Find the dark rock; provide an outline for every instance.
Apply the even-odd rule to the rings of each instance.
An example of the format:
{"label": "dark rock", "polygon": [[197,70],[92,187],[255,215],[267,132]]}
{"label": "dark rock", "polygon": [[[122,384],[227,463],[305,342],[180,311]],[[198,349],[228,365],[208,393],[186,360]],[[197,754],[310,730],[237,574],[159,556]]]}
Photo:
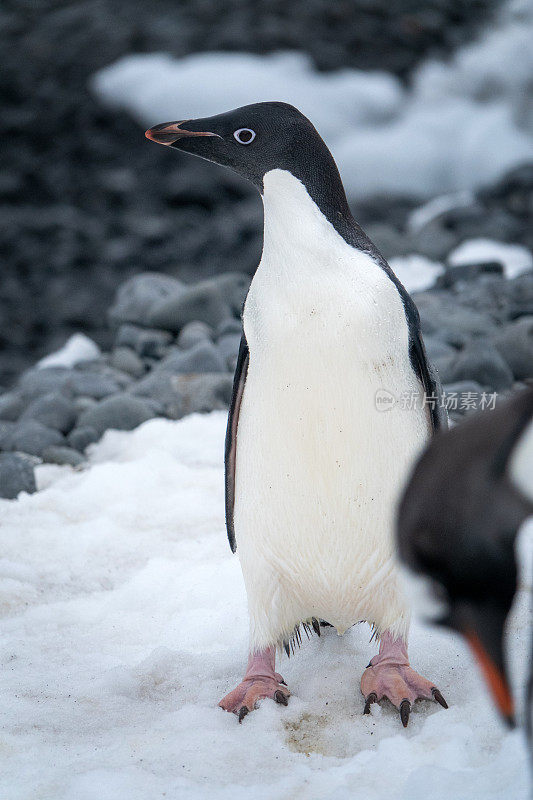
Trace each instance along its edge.
{"label": "dark rock", "polygon": [[207,412],[217,409],[223,409],[228,407],[230,401],[233,381],[232,375],[225,372],[221,373],[207,373],[199,375],[177,375],[166,372],[155,371],[137,384],[133,390],[134,394],[149,398],[155,398],[164,405],[164,414],[171,419],[178,419],[189,413],[198,412]]}
{"label": "dark rock", "polygon": [[42,456],[44,462],[61,465],[69,465],[73,467],[76,467],[83,463],[85,459],[83,457],[77,450],[64,446],[50,446],[43,451]]}
{"label": "dark rock", "polygon": [[470,281],[474,280],[483,274],[494,274],[503,275],[503,267],[501,263],[497,262],[488,262],[484,263],[466,264],[447,268],[444,274],[437,277],[436,284],[437,288],[447,289],[456,284],[462,281]]}
{"label": "dark rock", "polygon": [[109,311],[109,317],[111,324],[116,325],[126,322],[137,323],[143,325],[148,325],[153,308],[166,300],[179,297],[186,290],[184,285],[181,281],[164,274],[152,272],[148,273],[142,273],[131,278],[120,286],[113,305]]}
{"label": "dark rock", "polygon": [[180,296],[167,299],[156,305],[149,316],[149,324],[177,333],[189,322],[200,320],[213,327],[217,325],[223,320],[232,316],[232,308],[225,298],[219,286],[211,280],[199,283],[183,292]]}
{"label": "dark rock", "polygon": [[250,278],[247,274],[240,272],[228,272],[223,273],[213,280],[218,285],[223,297],[230,307],[234,316],[241,317],[242,309],[250,284]]}
{"label": "dark rock", "polygon": [[0,419],[4,420],[15,421],[17,420],[27,404],[17,392],[13,391],[14,392],[8,392],[0,396]]}
{"label": "dark rock", "polygon": [[522,380],[533,378],[533,316],[525,316],[506,326],[496,334],[493,341],[496,348],[513,372],[515,379]]}
{"label": "dark rock", "polygon": [[417,230],[411,233],[409,237],[410,251],[422,254],[433,260],[442,261],[458,242],[458,238],[456,234],[445,226],[441,217],[434,217]]}
{"label": "dark rock", "polygon": [[74,370],[61,367],[38,368],[34,367],[23,374],[20,379],[18,386],[18,392],[25,400],[30,401],[42,395],[53,393],[65,393],[66,384],[69,378],[74,374]]}
{"label": "dark rock", "polygon": [[182,351],[177,348],[173,348],[165,358],[160,362],[156,368],[159,371],[165,371],[177,374],[190,374],[216,372],[222,372],[226,370],[226,365],[224,359],[213,343],[209,341],[203,341],[187,350]]}
{"label": "dark rock", "polygon": [[163,358],[168,348],[173,339],[172,335],[168,331],[149,329],[145,329],[138,338],[135,347],[137,355],[157,359]]}
{"label": "dark rock", "polygon": [[79,426],[92,428],[101,436],[107,429],[125,430],[131,430],[152,417],[153,413],[149,405],[142,400],[129,394],[120,394],[105,399],[92,408],[83,413],[79,419]]}
{"label": "dark rock", "polygon": [[19,451],[40,457],[45,448],[52,445],[62,445],[65,441],[63,436],[56,430],[49,428],[34,420],[27,420],[17,422],[5,442],[5,449],[11,451]]}
{"label": "dark rock", "polygon": [[9,421],[0,420],[0,450],[6,449],[4,445],[6,441],[8,441],[11,434],[15,426],[15,422]]}
{"label": "dark rock", "polygon": [[452,356],[455,352],[454,348],[448,344],[440,340],[436,336],[428,335],[423,335],[424,342],[428,356],[431,362],[434,359]]}
{"label": "dark rock", "polygon": [[217,327],[225,320],[235,316],[240,315],[250,281],[249,277],[242,273],[226,273],[215,278],[200,282],[190,287],[180,297],[171,297],[155,305],[149,317],[149,321],[153,326],[175,332],[179,332],[187,323],[199,320],[204,322],[213,327]]}
{"label": "dark rock", "polygon": [[75,396],[84,395],[98,400],[107,397],[116,393],[122,388],[117,380],[97,373],[90,373],[76,372],[69,377],[65,384],[69,391]]}
{"label": "dark rock", "polygon": [[0,497],[7,499],[15,499],[20,492],[32,493],[36,491],[36,484],[33,466],[28,459],[18,454],[12,453],[2,453],[0,456]]}
{"label": "dark rock", "polygon": [[125,346],[133,349],[138,355],[156,359],[161,358],[164,354],[173,337],[168,331],[143,327],[131,324],[124,324],[119,327],[116,339],[117,346]]}
{"label": "dark rock", "polygon": [[217,328],[215,334],[215,338],[219,339],[218,338],[224,335],[228,334],[237,333],[240,335],[242,334],[242,323],[241,319],[232,318],[223,321]]}
{"label": "dark rock", "polygon": [[62,433],[68,433],[74,425],[77,417],[77,411],[73,401],[59,394],[50,393],[38,398],[30,403],[20,418],[22,420],[33,419],[41,423],[45,426],[59,431]]}
{"label": "dark rock", "polygon": [[533,316],[533,270],[518,276],[514,279],[507,281],[506,291],[509,303],[508,314],[510,319],[514,319],[523,316]]}
{"label": "dark rock", "polygon": [[217,342],[217,347],[224,360],[226,367],[232,371],[235,369],[240,344],[241,334],[227,334],[220,337]]}
{"label": "dark rock", "polygon": [[511,387],[513,383],[513,375],[510,369],[497,350],[486,341],[477,341],[473,340],[461,351],[452,356],[434,360],[443,385],[463,381],[474,381],[478,383],[485,389],[500,391]]}
{"label": "dark rock", "polygon": [[213,331],[210,326],[203,322],[197,321],[192,321],[194,322],[187,323],[181,330],[177,339],[177,345],[181,348],[185,350],[190,348],[201,342],[208,341],[212,341],[213,337]]}
{"label": "dark rock", "polygon": [[381,222],[378,222],[367,226],[365,231],[370,239],[372,240],[386,259],[398,256],[406,255],[412,251],[406,236],[391,226]]}
{"label": "dark rock", "polygon": [[145,373],[145,369],[142,359],[129,347],[121,346],[115,348],[112,352],[110,360],[111,365],[117,369],[130,375],[134,378],[139,378]]}
{"label": "dark rock", "polygon": [[78,415],[90,408],[94,407],[98,401],[91,397],[83,396],[74,397],[73,401],[76,411]]}
{"label": "dark rock", "polygon": [[461,306],[454,297],[444,292],[428,291],[416,293],[412,296],[420,312],[421,328],[424,335],[429,334],[453,346],[460,347],[474,337],[486,337],[492,333],[495,327],[494,321],[486,314]]}
{"label": "dark rock", "polygon": [[87,446],[97,441],[100,437],[98,432],[94,427],[85,425],[83,426],[75,427],[68,436],[68,442],[71,447],[81,452],[85,450]]}

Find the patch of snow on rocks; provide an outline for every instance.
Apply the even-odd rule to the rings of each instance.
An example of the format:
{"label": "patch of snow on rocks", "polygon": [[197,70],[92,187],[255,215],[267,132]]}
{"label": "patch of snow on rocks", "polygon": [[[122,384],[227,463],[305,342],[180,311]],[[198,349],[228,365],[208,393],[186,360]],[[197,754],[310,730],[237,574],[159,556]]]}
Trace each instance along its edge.
{"label": "patch of snow on rocks", "polygon": [[389,259],[389,263],[392,269],[404,286],[410,292],[423,291],[433,286],[437,278],[444,273],[444,269],[443,265],[417,254],[413,254],[406,256],[400,256]]}
{"label": "patch of snow on rocks", "polygon": [[100,350],[97,344],[83,333],[74,333],[61,349],[41,359],[36,366],[39,368],[62,367],[70,368],[84,361],[89,361],[96,358],[100,355]]}
{"label": "patch of snow on rocks", "polygon": [[502,264],[505,276],[511,279],[533,268],[533,255],[529,249],[520,245],[503,243],[495,240],[480,238],[468,240],[462,243],[449,254],[448,262],[451,267],[482,263],[497,262]]}

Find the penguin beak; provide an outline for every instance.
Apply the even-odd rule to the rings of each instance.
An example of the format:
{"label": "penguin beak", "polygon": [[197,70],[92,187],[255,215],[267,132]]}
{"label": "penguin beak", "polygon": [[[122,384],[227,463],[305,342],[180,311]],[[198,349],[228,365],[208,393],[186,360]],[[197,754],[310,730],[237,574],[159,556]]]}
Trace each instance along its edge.
{"label": "penguin beak", "polygon": [[168,146],[173,144],[179,140],[188,137],[212,137],[223,138],[216,134],[211,132],[203,131],[198,132],[184,129],[181,126],[191,121],[189,119],[184,121],[178,121],[161,123],[149,129],[145,133],[145,137],[157,143]]}
{"label": "penguin beak", "polygon": [[506,615],[502,610],[470,607],[466,608],[463,604],[458,622],[456,626],[466,638],[482,672],[493,699],[506,723],[511,727],[515,726],[514,713],[514,703],[507,676],[503,649],[504,631]]}

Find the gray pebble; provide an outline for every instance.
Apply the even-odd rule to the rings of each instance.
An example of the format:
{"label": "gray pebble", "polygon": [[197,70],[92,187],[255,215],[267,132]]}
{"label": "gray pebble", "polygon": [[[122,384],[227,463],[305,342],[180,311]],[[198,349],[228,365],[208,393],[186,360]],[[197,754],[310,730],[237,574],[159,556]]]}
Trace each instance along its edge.
{"label": "gray pebble", "polygon": [[6,437],[5,446],[5,450],[18,451],[41,457],[43,450],[50,445],[60,445],[64,443],[64,437],[56,430],[49,428],[34,420],[26,420],[17,422],[8,437]]}
{"label": "gray pebble", "polygon": [[241,319],[232,318],[223,321],[217,328],[215,334],[217,339],[222,336],[228,334],[236,333],[237,334],[242,335],[242,324]]}
{"label": "gray pebble", "polygon": [[107,429],[132,430],[143,422],[153,417],[153,412],[149,405],[139,398],[128,394],[118,394],[103,400],[94,407],[83,413],[79,419],[79,426],[93,428],[101,436]]}
{"label": "gray pebble", "polygon": [[145,372],[145,367],[143,362],[139,356],[129,347],[124,346],[120,346],[113,349],[110,360],[111,365],[117,369],[130,375],[134,378],[140,378]]}
{"label": "gray pebble", "polygon": [[233,333],[235,334],[227,334],[219,338],[217,342],[217,347],[225,362],[227,369],[234,370],[239,350],[241,335]]}
{"label": "gray pebble", "polygon": [[22,415],[20,420],[33,419],[41,423],[47,427],[66,433],[71,430],[75,423],[77,416],[77,411],[73,402],[69,399],[59,394],[49,393],[31,402]]}
{"label": "gray pebble", "polygon": [[95,442],[100,438],[99,434],[95,428],[90,426],[85,425],[83,426],[78,426],[73,429],[68,436],[68,442],[71,447],[81,452],[85,450],[87,446]]}
{"label": "gray pebble", "polygon": [[152,329],[144,329],[136,341],[135,350],[139,356],[143,356],[158,359],[162,358],[165,354],[169,345],[173,339],[172,335],[168,331]]}
{"label": "gray pebble", "polygon": [[455,349],[448,344],[439,340],[436,336],[428,335],[423,336],[424,342],[428,356],[431,361],[435,359],[451,356],[455,353]]}
{"label": "gray pebble", "polygon": [[188,349],[201,342],[206,341],[212,341],[213,337],[213,329],[204,322],[198,321],[193,321],[186,324],[180,331],[177,341],[177,345],[183,349]]}
{"label": "gray pebble", "polygon": [[4,446],[15,426],[15,422],[11,421],[4,420],[0,420],[0,450],[6,449]]}
{"label": "gray pebble", "polygon": [[94,398],[81,395],[72,399],[78,415],[85,411],[89,408],[93,407],[98,402]]}
{"label": "gray pebble", "polygon": [[432,334],[451,345],[459,347],[464,345],[473,337],[490,335],[495,329],[495,323],[489,315],[460,305],[457,299],[444,292],[429,292],[415,293],[414,298],[420,314],[422,334]]}
{"label": "gray pebble", "polygon": [[473,340],[463,350],[458,352],[453,356],[434,360],[442,383],[447,384],[470,380],[477,382],[486,390],[501,391],[511,387],[513,383],[513,374],[497,350],[487,342]]}
{"label": "gray pebble", "polygon": [[167,371],[176,374],[190,374],[216,372],[223,372],[227,369],[224,359],[213,343],[209,341],[203,341],[187,350],[182,351],[177,348],[173,348],[169,354],[162,360],[156,368],[159,371]]}
{"label": "gray pebble", "polygon": [[15,499],[21,491],[32,493],[36,491],[36,485],[33,465],[31,464],[29,460],[18,454],[12,453],[2,453],[0,456],[0,497],[7,499]]}
{"label": "gray pebble", "polygon": [[0,419],[4,420],[15,421],[17,420],[27,404],[20,395],[15,391],[7,392],[0,396]]}
{"label": "gray pebble", "polygon": [[110,322],[114,325],[118,325],[124,322],[130,322],[148,325],[151,311],[156,305],[171,297],[177,297],[185,291],[185,287],[182,282],[166,274],[152,272],[148,273],[142,273],[131,278],[119,287],[114,303],[109,312]]}
{"label": "gray pebble", "polygon": [[143,327],[131,324],[122,324],[117,334],[116,341],[116,346],[125,346],[131,348],[140,356],[145,356],[155,358],[161,358],[173,337],[168,331],[164,330]]}
{"label": "gray pebble", "polygon": [[525,316],[504,327],[494,338],[494,345],[511,369],[515,378],[521,380],[533,377],[533,316]]}
{"label": "gray pebble", "polygon": [[49,463],[63,465],[69,465],[73,467],[79,466],[80,464],[84,463],[84,458],[78,451],[72,448],[64,446],[50,446],[45,449],[42,454],[43,461]]}
{"label": "gray pebble", "polygon": [[197,284],[187,289],[182,295],[164,300],[155,306],[149,317],[149,324],[177,333],[189,322],[200,320],[213,327],[217,325],[223,320],[232,316],[231,306],[225,298],[220,288],[212,279]]}
{"label": "gray pebble", "polygon": [[176,375],[168,372],[154,371],[135,386],[133,393],[150,399],[154,398],[159,402],[163,404],[165,416],[174,419],[179,419],[188,413],[197,412],[207,412],[228,407],[231,397],[233,379],[231,375],[226,372],[218,373],[207,373],[199,375]]}
{"label": "gray pebble", "polygon": [[116,393],[121,389],[120,385],[115,379],[103,376],[97,373],[85,372],[78,372],[69,377],[67,382],[67,386],[74,396],[81,395],[85,395],[98,400],[107,397]]}
{"label": "gray pebble", "polygon": [[64,394],[69,394],[69,390],[65,389],[68,379],[75,374],[73,369],[69,369],[61,367],[37,368],[36,367],[26,371],[21,377],[17,389],[18,393],[27,401],[30,401],[41,395],[60,392]]}

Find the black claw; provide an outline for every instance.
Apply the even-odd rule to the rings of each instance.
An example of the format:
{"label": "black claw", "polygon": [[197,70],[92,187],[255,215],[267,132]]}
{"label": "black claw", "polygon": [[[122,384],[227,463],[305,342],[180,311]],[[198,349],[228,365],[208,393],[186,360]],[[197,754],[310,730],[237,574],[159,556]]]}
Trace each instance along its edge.
{"label": "black claw", "polygon": [[371,704],[377,702],[377,694],[373,691],[366,699],[363,714],[370,714],[370,710]]}
{"label": "black claw", "polygon": [[249,710],[246,706],[242,706],[239,711],[238,716],[239,725],[243,720],[246,715],[248,715],[249,711]]}
{"label": "black claw", "polygon": [[280,678],[282,679],[278,682],[281,684],[287,686],[287,685],[283,678]]}
{"label": "black claw", "polygon": [[289,642],[285,641],[284,641],[283,645],[286,653],[288,658],[290,658],[290,651]]}
{"label": "black claw", "polygon": [[409,699],[403,699],[400,705],[400,715],[403,727],[407,727],[409,719],[411,709],[411,705]]}
{"label": "black claw", "polygon": [[437,688],[433,688],[432,691],[433,696],[436,702],[440,704],[443,708],[448,709],[448,705],[441,693]]}
{"label": "black claw", "polygon": [[316,635],[321,636],[321,632],[320,625],[319,621],[315,618],[313,618],[312,621],[312,626],[314,631]]}
{"label": "black claw", "polygon": [[279,704],[286,706],[288,705],[288,699],[286,695],[281,691],[277,690],[274,695],[274,700]]}

